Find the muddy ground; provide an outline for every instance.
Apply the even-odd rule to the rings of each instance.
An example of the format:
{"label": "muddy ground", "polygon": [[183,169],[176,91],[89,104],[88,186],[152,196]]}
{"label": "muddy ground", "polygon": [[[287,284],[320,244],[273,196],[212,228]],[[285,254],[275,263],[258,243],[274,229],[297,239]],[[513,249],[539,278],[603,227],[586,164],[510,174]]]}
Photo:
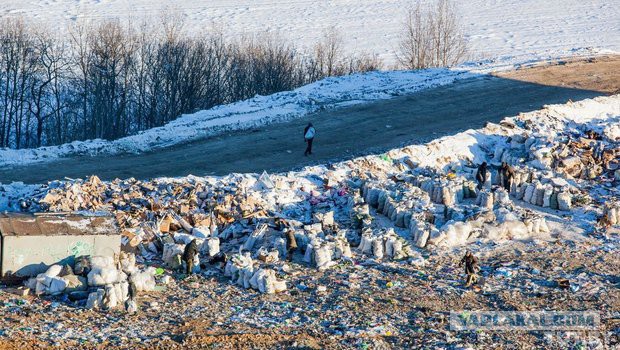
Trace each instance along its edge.
{"label": "muddy ground", "polygon": [[596,91],[607,94],[616,94],[620,93],[620,58],[617,56],[605,56],[587,59],[571,59],[540,63],[520,69],[496,74],[496,76],[511,79],[538,84]]}

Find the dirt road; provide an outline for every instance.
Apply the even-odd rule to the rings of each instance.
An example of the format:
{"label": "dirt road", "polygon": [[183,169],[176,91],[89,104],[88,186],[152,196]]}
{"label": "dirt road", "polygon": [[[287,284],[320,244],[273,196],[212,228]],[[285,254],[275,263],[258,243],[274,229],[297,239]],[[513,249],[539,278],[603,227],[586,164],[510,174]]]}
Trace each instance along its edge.
{"label": "dirt road", "polygon": [[[0,182],[22,181],[26,183],[38,183],[66,177],[82,177],[95,174],[104,179],[136,177],[149,178],[162,176],[219,175],[235,172],[283,171],[320,163],[349,158],[362,154],[381,151],[407,144],[422,142],[444,135],[482,126],[487,121],[496,122],[505,117],[541,108],[545,104],[564,103],[570,99],[574,101],[614,92],[620,89],[620,58],[615,58],[563,63],[558,65],[530,68],[494,76],[482,76],[427,90],[408,96],[362,105],[322,111],[294,121],[270,125],[256,130],[230,133],[183,145],[137,155],[79,157],[52,162],[0,170]],[[304,158],[303,127],[311,120],[317,128],[314,155]]]}

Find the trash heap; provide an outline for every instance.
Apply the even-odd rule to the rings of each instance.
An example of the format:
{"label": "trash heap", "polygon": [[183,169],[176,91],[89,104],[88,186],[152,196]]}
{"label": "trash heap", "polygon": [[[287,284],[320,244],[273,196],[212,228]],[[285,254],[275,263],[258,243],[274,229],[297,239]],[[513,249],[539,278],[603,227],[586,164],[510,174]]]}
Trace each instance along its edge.
{"label": "trash heap", "polygon": [[[481,239],[499,240],[512,239],[529,239],[548,235],[551,231],[543,214],[527,209],[527,205],[571,214],[576,206],[580,212],[592,212],[600,218],[604,226],[609,227],[618,223],[614,199],[618,196],[620,153],[620,139],[614,122],[619,118],[587,120],[581,122],[548,116],[544,118],[522,115],[506,119],[499,124],[489,124],[482,130],[437,140],[423,146],[409,146],[375,158],[373,163],[367,159],[352,161],[357,165],[383,163],[374,166],[376,170],[366,176],[361,187],[365,203],[391,219],[395,226],[409,229],[411,236],[411,242],[419,247],[446,246],[457,246]],[[497,169],[502,162],[509,164],[515,173],[508,190],[503,189]],[[477,166],[484,161],[490,165],[486,180],[479,190],[474,181]],[[460,139],[472,146],[455,148],[455,142]]]}
{"label": "trash heap", "polygon": [[409,244],[396,234],[393,229],[390,228],[385,230],[375,231],[367,228],[363,230],[360,243],[357,249],[363,254],[373,257],[374,259],[381,260],[385,258],[399,260],[410,257],[416,257]]}
{"label": "trash heap", "polygon": [[601,221],[604,226],[607,227],[616,225],[620,225],[620,201],[611,201],[605,204],[603,216],[601,217]]}
{"label": "trash heap", "polygon": [[[285,281],[277,279],[276,272],[271,268],[261,267],[261,264],[253,260],[249,252],[234,254],[226,264],[224,274],[232,279],[231,281],[246,289],[251,288],[262,293],[271,294],[285,291],[287,288]],[[277,262],[277,257],[270,262]]]}
{"label": "trash heap", "polygon": [[136,265],[136,260],[134,254],[122,252],[117,259],[110,256],[82,256],[77,258],[74,265],[52,265],[44,272],[26,281],[25,286],[37,295],[45,294],[55,296],[64,294],[71,301],[85,300],[85,306],[90,309],[102,309],[107,310],[123,306],[130,314],[138,310],[134,298],[136,293],[154,291],[156,286],[155,277],[157,270],[153,267],[139,269]]}
{"label": "trash heap", "polygon": [[403,227],[409,230],[412,242],[418,247],[437,246],[456,246],[466,244],[468,240],[485,238],[493,240],[516,239],[526,239],[534,235],[550,233],[543,216],[536,216],[531,212],[514,206],[507,191],[496,186],[491,187],[490,180],[480,191],[468,178],[450,173],[446,176],[437,173],[433,174],[429,169],[413,169],[404,173],[393,175],[381,181],[374,180],[365,182],[362,186],[363,197],[368,204],[387,217],[398,227]]}
{"label": "trash heap", "polygon": [[[181,180],[163,180],[141,181],[133,179],[104,182],[93,176],[85,180],[57,181],[49,183],[28,208],[34,211],[63,211],[67,210],[112,211],[122,231],[123,250],[135,254],[138,263],[157,262],[170,269],[180,270],[185,267],[182,257],[185,246],[195,239],[200,252],[194,261],[194,273],[218,261],[227,261],[227,274],[239,281],[239,271],[246,277],[245,285],[266,293],[277,292],[286,289],[286,284],[276,278],[274,267],[281,268],[287,255],[286,243],[283,228],[292,231],[302,250],[299,258],[321,269],[333,266],[335,260],[353,257],[345,233],[335,222],[349,219],[352,200],[344,181],[344,173],[338,175],[328,171],[328,176],[299,179],[292,176],[269,175],[265,173],[260,176],[233,176],[217,179],[192,177]],[[118,274],[111,271],[112,265],[95,260],[93,267],[110,273],[101,276],[97,283],[89,281],[92,287],[124,282],[128,278],[118,269]],[[100,305],[103,298],[92,295],[94,305]],[[122,286],[119,301],[126,301],[126,294]]]}

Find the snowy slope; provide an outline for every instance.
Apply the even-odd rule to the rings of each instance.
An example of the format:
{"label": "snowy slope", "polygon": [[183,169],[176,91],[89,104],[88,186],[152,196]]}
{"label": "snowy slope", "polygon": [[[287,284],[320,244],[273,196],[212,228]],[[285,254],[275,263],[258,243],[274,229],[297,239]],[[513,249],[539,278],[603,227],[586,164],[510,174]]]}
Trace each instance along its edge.
{"label": "snowy slope", "polygon": [[[244,34],[253,34],[265,31],[283,36],[301,45],[311,45],[319,39],[325,29],[334,26],[341,32],[348,52],[366,52],[376,54],[388,62],[394,62],[394,54],[407,0],[177,0],[173,1],[161,0],[1,0],[0,5],[0,17],[19,15],[46,23],[55,29],[79,19],[99,20],[103,18],[114,18],[158,21],[164,8],[168,8],[167,13],[176,13],[184,19],[186,29],[194,33],[203,32],[215,26],[222,29],[227,34],[238,37]],[[475,59],[505,56],[517,57],[521,62],[526,57],[558,56],[576,48],[593,47],[620,51],[620,3],[616,0],[456,0],[461,10],[465,29],[471,40]]]}
{"label": "snowy slope", "polygon": [[267,96],[257,96],[251,99],[217,107],[192,114],[182,116],[164,126],[150,129],[140,133],[113,141],[98,140],[78,141],[58,146],[43,147],[35,149],[0,149],[0,166],[17,165],[53,160],[57,158],[81,154],[116,154],[126,152],[141,152],[195,140],[226,131],[251,128],[269,123],[288,120],[305,115],[319,109],[329,108],[391,98],[395,96],[410,94],[423,89],[450,83],[456,80],[473,76],[465,70],[430,69],[421,71],[405,71],[375,72],[325,79],[296,89]]}

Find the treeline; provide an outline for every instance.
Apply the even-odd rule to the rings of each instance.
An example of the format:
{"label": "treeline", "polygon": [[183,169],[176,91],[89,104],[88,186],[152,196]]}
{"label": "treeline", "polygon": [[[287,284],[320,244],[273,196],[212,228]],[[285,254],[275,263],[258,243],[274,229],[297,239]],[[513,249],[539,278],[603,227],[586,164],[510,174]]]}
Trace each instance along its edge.
{"label": "treeline", "polygon": [[307,51],[298,50],[291,44],[273,37],[253,38],[232,41],[217,33],[201,36],[184,34],[175,22],[162,23],[154,29],[144,25],[137,28],[114,21],[93,25],[82,25],[71,28],[66,36],[59,38],[20,19],[6,19],[0,25],[0,147],[29,148],[95,138],[114,139],[164,124],[184,114],[253,97],[292,89],[325,77],[380,69],[380,61],[370,56],[344,57],[341,40],[335,32],[327,32],[322,41]]}

